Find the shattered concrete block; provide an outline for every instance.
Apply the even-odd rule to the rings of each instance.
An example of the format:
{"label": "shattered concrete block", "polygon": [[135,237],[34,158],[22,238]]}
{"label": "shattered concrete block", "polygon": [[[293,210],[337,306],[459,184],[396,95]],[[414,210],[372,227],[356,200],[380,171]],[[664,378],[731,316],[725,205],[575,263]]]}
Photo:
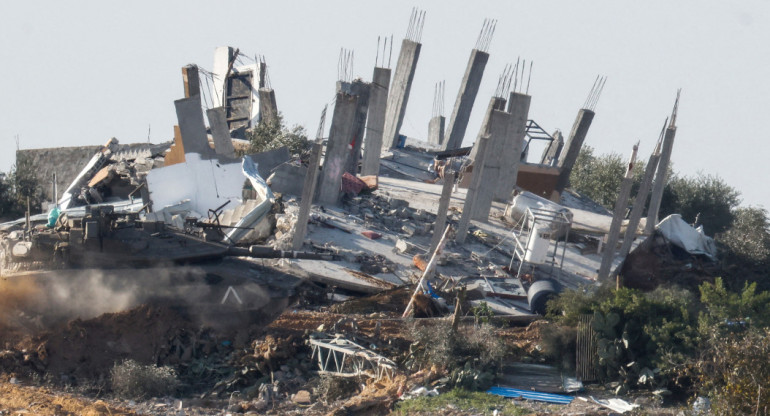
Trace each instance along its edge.
{"label": "shattered concrete block", "polygon": [[405,254],[407,254],[411,252],[415,249],[414,245],[402,239],[398,239],[395,245],[395,250],[400,253]]}
{"label": "shattered concrete block", "polygon": [[303,405],[311,405],[312,403],[310,393],[306,390],[300,390],[292,396],[292,401],[293,401],[298,404]]}
{"label": "shattered concrete block", "polygon": [[408,218],[411,216],[411,213],[410,213],[408,208],[406,207],[402,207],[398,209],[397,214],[398,217],[403,219]]}
{"label": "shattered concrete block", "polygon": [[412,218],[417,221],[427,221],[428,219],[427,213],[424,210],[420,209],[416,209],[412,214]]}
{"label": "shattered concrete block", "polygon": [[415,235],[417,231],[415,227],[408,225],[404,225],[401,227],[401,231],[409,237],[411,237]]}
{"label": "shattered concrete block", "polygon": [[387,202],[392,209],[396,209],[406,207],[410,206],[409,205],[408,201],[403,200],[394,198],[392,197],[387,197]]}

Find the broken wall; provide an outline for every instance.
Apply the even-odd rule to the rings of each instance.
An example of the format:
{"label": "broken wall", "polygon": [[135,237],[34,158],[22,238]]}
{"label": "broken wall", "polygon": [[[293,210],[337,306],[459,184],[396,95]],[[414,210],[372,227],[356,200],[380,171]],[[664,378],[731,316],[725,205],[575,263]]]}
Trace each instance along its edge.
{"label": "broken wall", "polygon": [[159,211],[165,207],[175,205],[189,198],[191,207],[196,212],[205,216],[209,209],[217,208],[228,201],[232,201],[226,208],[232,209],[241,203],[243,186],[246,179],[242,173],[240,161],[224,164],[214,160],[202,160],[200,155],[196,153],[186,153],[186,162],[151,170],[147,176],[147,183],[153,211]]}

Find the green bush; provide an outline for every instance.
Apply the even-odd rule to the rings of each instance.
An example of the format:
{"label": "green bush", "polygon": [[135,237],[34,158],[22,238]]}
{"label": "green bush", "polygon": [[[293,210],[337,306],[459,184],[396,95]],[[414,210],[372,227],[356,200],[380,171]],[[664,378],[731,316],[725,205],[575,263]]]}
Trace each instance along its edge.
{"label": "green bush", "polygon": [[710,329],[719,326],[725,329],[729,327],[744,326],[748,324],[761,328],[770,327],[770,316],[766,313],[770,302],[770,292],[757,292],[757,284],[746,282],[741,293],[731,292],[726,288],[722,279],[718,277],[713,284],[705,283],[700,286],[701,300],[705,306],[705,310],[699,317],[700,325],[703,333],[709,333]]}
{"label": "green bush", "polygon": [[5,220],[11,220],[24,216],[27,209],[27,199],[29,198],[31,213],[35,214],[40,212],[43,199],[44,199],[42,188],[31,158],[22,153],[17,153],[17,158],[16,163],[9,174],[0,173],[0,219]]}
{"label": "green bush", "polygon": [[741,207],[734,210],[732,226],[725,232],[716,236],[716,240],[727,248],[726,256],[729,261],[735,263],[751,264],[759,266],[766,265],[770,257],[770,223],[767,210],[760,207]]}
{"label": "green bush", "polygon": [[601,371],[605,379],[621,381],[621,390],[644,386],[654,388],[669,381],[676,385],[683,376],[686,365],[697,350],[699,339],[697,320],[699,307],[697,298],[688,291],[677,287],[662,287],[648,293],[626,288],[615,290],[606,286],[594,292],[582,291],[565,291],[549,303],[550,315],[563,324],[575,325],[580,314],[594,314],[593,324],[599,340],[599,354]]}
{"label": "green bush", "polygon": [[115,364],[111,371],[112,388],[114,393],[123,398],[135,398],[158,397],[173,394],[176,390],[179,384],[176,376],[176,372],[170,367],[159,367],[152,365],[144,365],[132,360],[127,360]]}
{"label": "green bush", "polygon": [[[594,155],[594,149],[589,146],[583,146],[579,154],[570,176],[570,186],[575,190],[610,210],[613,210],[620,189],[620,185],[627,168],[627,160],[621,155],[617,153],[602,154],[598,156]],[[632,188],[632,195],[639,186],[644,170],[645,163],[638,159],[634,167],[634,184]]]}
{"label": "green bush", "polygon": [[733,211],[740,205],[740,192],[727,184],[717,176],[699,173],[694,177],[681,177],[674,175],[669,179],[666,192],[661,202],[660,218],[676,213],[681,215],[683,219],[689,223],[694,223],[698,217],[698,223],[702,224],[707,235],[713,235],[726,231],[732,224],[734,217]]}
{"label": "green bush", "polygon": [[256,127],[247,133],[247,137],[251,144],[250,152],[258,153],[276,149],[286,146],[292,155],[299,155],[310,149],[311,144],[308,140],[306,131],[303,127],[296,125],[291,128],[285,126],[282,115],[280,113],[278,117],[268,122],[259,123]]}
{"label": "green bush", "polygon": [[[726,231],[730,228],[737,213],[735,211],[740,203],[740,192],[727,184],[718,176],[699,173],[695,177],[679,176],[670,169],[660,208],[660,219],[675,213],[681,214],[684,220],[691,223],[698,222],[703,225],[707,234],[712,235]],[[570,184],[572,188],[608,209],[613,209],[626,168],[626,158],[617,153],[594,155],[594,149],[585,145],[580,152],[570,176]],[[633,198],[639,187],[645,168],[644,159],[639,158],[634,167],[634,180],[631,196]]]}

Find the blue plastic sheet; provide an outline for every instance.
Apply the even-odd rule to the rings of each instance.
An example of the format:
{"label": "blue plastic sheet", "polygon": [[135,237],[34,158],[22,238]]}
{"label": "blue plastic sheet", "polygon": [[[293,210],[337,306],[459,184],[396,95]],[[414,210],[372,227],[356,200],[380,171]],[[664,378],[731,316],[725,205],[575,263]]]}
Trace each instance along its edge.
{"label": "blue plastic sheet", "polygon": [[486,391],[488,393],[511,398],[518,398],[520,397],[529,400],[534,400],[557,404],[569,404],[575,397],[570,396],[539,392],[515,389],[506,387],[493,387]]}

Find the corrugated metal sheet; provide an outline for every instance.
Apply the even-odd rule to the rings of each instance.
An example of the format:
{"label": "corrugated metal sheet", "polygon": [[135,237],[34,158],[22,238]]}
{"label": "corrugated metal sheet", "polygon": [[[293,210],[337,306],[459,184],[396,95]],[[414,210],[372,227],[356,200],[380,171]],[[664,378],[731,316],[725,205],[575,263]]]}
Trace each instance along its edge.
{"label": "corrugated metal sheet", "polygon": [[515,389],[504,387],[493,387],[486,391],[488,393],[511,398],[521,398],[558,404],[569,404],[575,397],[548,393],[543,393],[532,391]]}
{"label": "corrugated metal sheet", "polygon": [[595,381],[597,378],[596,363],[597,365],[597,344],[596,335],[592,325],[593,315],[586,314],[580,316],[577,329],[576,358],[576,378],[581,381],[585,382],[590,381]]}

